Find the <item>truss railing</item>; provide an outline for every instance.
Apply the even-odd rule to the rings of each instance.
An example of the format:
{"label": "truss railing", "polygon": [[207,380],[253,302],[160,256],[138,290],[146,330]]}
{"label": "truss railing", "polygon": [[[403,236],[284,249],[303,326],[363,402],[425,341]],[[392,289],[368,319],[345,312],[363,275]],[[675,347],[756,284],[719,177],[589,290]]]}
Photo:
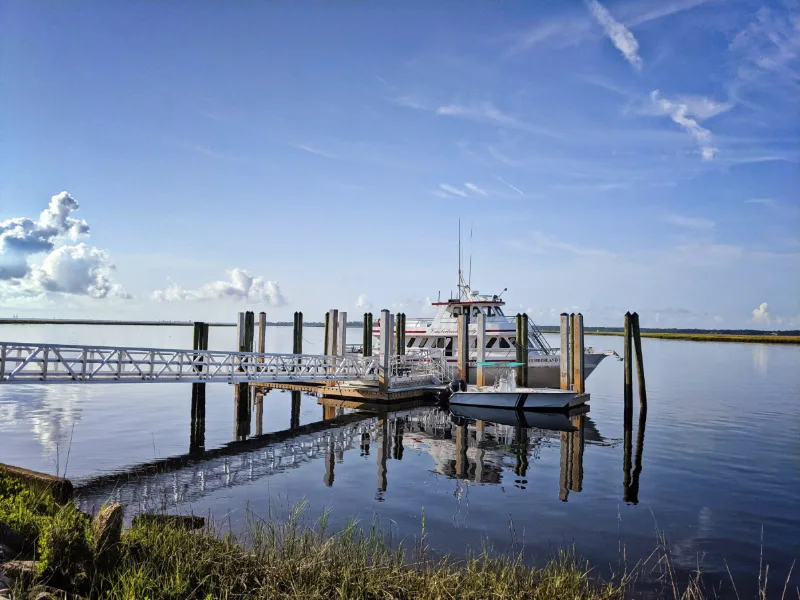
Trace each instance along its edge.
{"label": "truss railing", "polygon": [[[380,366],[378,357],[334,356],[295,354],[261,354],[257,353],[150,348],[137,348],[0,342],[0,383],[65,383],[214,382],[348,380],[377,380]],[[409,373],[424,376],[431,367],[410,357],[399,357],[398,365],[407,365]]]}

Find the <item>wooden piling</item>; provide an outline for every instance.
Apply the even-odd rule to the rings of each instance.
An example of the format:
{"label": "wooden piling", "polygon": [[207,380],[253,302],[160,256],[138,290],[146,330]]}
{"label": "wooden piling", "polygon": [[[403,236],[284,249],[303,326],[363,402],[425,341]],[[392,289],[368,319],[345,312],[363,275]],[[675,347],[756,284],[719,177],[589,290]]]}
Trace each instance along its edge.
{"label": "wooden piling", "polygon": [[263,406],[265,395],[265,391],[256,391],[254,399],[255,419],[256,423],[255,428],[255,435],[259,436],[263,435]]}
{"label": "wooden piling", "polygon": [[300,424],[301,393],[302,392],[296,391],[291,391],[291,408],[290,425],[290,429],[295,429],[299,428]]}
{"label": "wooden piling", "polygon": [[382,310],[380,320],[380,339],[381,343],[379,373],[379,390],[384,393],[388,393],[390,385],[390,362],[392,354],[392,318],[389,310]]}
{"label": "wooden piling", "polygon": [[246,440],[250,433],[250,393],[249,384],[245,383],[234,384],[234,438],[237,440]]}
{"label": "wooden piling", "polygon": [[330,320],[331,314],[329,310],[324,317],[324,337],[322,353],[324,355],[328,355],[329,350],[330,346],[330,337],[331,329]]}
{"label": "wooden piling", "polygon": [[[524,359],[524,349],[522,345],[523,331],[523,321],[521,313],[516,313],[516,320],[515,349],[515,359],[517,363],[523,363]],[[517,385],[522,386],[523,372],[526,369],[527,365],[516,367],[516,381]]]}
{"label": "wooden piling", "polygon": [[326,350],[326,354],[330,356],[338,356],[338,348],[339,312],[336,308],[329,311],[329,330],[328,347]]}
{"label": "wooden piling", "polygon": [[575,313],[569,313],[569,330],[570,334],[569,339],[570,344],[569,357],[569,389],[574,389],[574,379],[573,381],[575,367],[574,363],[575,359],[574,344]]}
{"label": "wooden piling", "polygon": [[637,366],[637,375],[639,391],[640,406],[646,408],[647,404],[646,389],[643,362],[643,357],[638,313],[634,312],[631,316],[631,327]]}
{"label": "wooden piling", "polygon": [[522,352],[522,359],[523,367],[521,367],[521,377],[518,383],[523,387],[528,387],[528,373],[529,351],[529,318],[527,314],[523,312],[522,317],[522,326],[521,330],[522,336],[521,340]]}
{"label": "wooden piling", "polygon": [[337,349],[337,356],[346,356],[346,342],[347,320],[347,311],[340,311],[339,314],[338,330]]}
{"label": "wooden piling", "polygon": [[[257,342],[257,349],[256,351],[260,354],[264,354],[266,351],[266,313],[264,312],[260,312],[258,321]],[[258,362],[264,363],[264,358],[259,358]]]}
{"label": "wooden piling", "polygon": [[293,354],[303,354],[303,312],[294,312],[293,339]]}
{"label": "wooden piling", "polygon": [[570,365],[570,330],[569,315],[566,313],[561,313],[560,318],[560,352],[559,356],[560,376],[560,389],[565,390],[570,390],[570,373],[569,369]]}
{"label": "wooden piling", "polygon": [[484,313],[480,312],[477,317],[476,328],[476,385],[481,386],[486,386],[485,367],[480,364],[485,361],[486,345],[486,317]]}
{"label": "wooden piling", "polygon": [[624,413],[625,429],[632,428],[632,361],[633,359],[631,345],[632,338],[631,321],[631,316],[630,312],[626,312],[624,316]]}
{"label": "wooden piling", "polygon": [[325,473],[323,478],[323,482],[328,488],[333,486],[335,475],[335,443],[334,438],[332,435],[326,444],[325,463]]}
{"label": "wooden piling", "polygon": [[581,394],[585,393],[584,347],[584,334],[583,315],[577,312],[574,319],[573,336],[573,362],[574,366],[573,379],[573,390],[577,393]]}
{"label": "wooden piling", "polygon": [[469,314],[462,314],[457,317],[457,366],[458,378],[464,380],[466,383],[469,379]]}
{"label": "wooden piling", "polygon": [[237,315],[237,352],[243,352],[245,347],[245,331],[246,329],[245,324],[246,320],[245,316],[245,312],[239,312]]}
{"label": "wooden piling", "polygon": [[373,313],[367,312],[365,318],[363,356],[365,357],[371,357],[373,354]]}
{"label": "wooden piling", "polygon": [[245,352],[253,352],[254,346],[254,330],[255,326],[254,313],[253,311],[246,311],[245,316]]}

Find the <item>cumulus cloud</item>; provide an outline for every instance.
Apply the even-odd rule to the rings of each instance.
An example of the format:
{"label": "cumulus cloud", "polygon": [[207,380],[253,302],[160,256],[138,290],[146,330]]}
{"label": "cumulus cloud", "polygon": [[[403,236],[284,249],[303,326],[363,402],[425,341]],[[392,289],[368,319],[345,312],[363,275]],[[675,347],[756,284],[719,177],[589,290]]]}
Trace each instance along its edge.
{"label": "cumulus cloud", "polygon": [[[47,208],[42,211],[36,221],[27,217],[15,217],[0,221],[0,298],[41,296],[51,293],[84,296],[97,299],[130,297],[120,285],[111,279],[114,268],[107,251],[81,243],[74,245],[58,245],[67,240],[76,241],[81,237],[89,235],[89,227],[85,220],[75,218],[71,215],[79,208],[79,203],[67,191],[52,196]],[[37,257],[45,253],[43,260]]]}
{"label": "cumulus cloud", "polygon": [[768,305],[766,302],[762,302],[757,308],[752,311],[752,319],[755,323],[768,325],[771,321],[771,316],[768,310]]}
{"label": "cumulus cloud", "polygon": [[17,217],[0,221],[0,254],[23,256],[52,250],[57,239],[61,237],[76,241],[80,236],[89,234],[89,227],[86,221],[73,218],[69,215],[80,207],[78,203],[68,192],[64,191],[52,197],[48,207],[41,213],[37,221],[24,217]]}
{"label": "cumulus cloud", "polygon": [[258,301],[265,302],[272,306],[281,306],[287,303],[277,281],[264,280],[261,276],[252,277],[245,269],[233,268],[228,271],[228,279],[209,282],[196,289],[186,289],[172,281],[166,289],[157,290],[152,293],[152,299],[162,302],[215,300],[235,299],[249,301]]}
{"label": "cumulus cloud", "polygon": [[603,28],[606,34],[612,42],[615,47],[622,53],[624,57],[635,69],[640,70],[642,66],[642,61],[638,54],[638,42],[632,33],[622,24],[615,20],[608,10],[604,7],[596,0],[587,0],[586,4],[593,16]]}
{"label": "cumulus cloud", "polygon": [[360,294],[356,301],[356,307],[367,311],[372,308],[372,303],[370,298],[365,294]]}
{"label": "cumulus cloud", "polygon": [[655,90],[651,92],[652,105],[657,114],[668,115],[677,124],[693,137],[700,147],[702,158],[706,160],[712,160],[718,150],[713,145],[711,132],[707,129],[703,128],[693,116],[700,118],[698,114],[691,111],[696,110],[704,111],[696,106],[692,107],[688,104],[677,100],[673,101],[661,96],[659,90]]}

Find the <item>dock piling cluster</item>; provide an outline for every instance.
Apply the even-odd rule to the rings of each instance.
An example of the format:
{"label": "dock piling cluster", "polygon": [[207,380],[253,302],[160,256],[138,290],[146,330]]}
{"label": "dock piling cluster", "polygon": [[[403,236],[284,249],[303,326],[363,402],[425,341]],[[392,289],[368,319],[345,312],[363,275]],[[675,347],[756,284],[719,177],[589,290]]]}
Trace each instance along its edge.
{"label": "dock piling cluster", "polygon": [[583,315],[579,313],[561,313],[560,318],[560,390],[572,390],[579,394],[585,394],[584,337]]}

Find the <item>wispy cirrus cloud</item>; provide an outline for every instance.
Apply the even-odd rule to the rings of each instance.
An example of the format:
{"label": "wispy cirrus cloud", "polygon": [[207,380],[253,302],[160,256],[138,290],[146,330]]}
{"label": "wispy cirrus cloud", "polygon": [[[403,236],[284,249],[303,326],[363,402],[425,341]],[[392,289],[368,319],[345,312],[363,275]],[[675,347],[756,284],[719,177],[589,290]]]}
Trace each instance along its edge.
{"label": "wispy cirrus cloud", "polygon": [[615,19],[607,9],[596,0],[586,0],[587,7],[595,19],[603,28],[606,34],[614,45],[623,55],[628,62],[637,70],[641,70],[642,66],[642,60],[638,54],[639,46],[638,42],[635,37],[627,27]]}
{"label": "wispy cirrus cloud", "polygon": [[561,138],[563,134],[554,130],[527,122],[507,113],[496,107],[490,102],[482,102],[475,104],[452,104],[439,106],[436,110],[437,115],[464,119],[501,126],[506,128],[524,131],[548,137]]}
{"label": "wispy cirrus cloud", "polygon": [[744,203],[751,204],[757,204],[761,205],[766,206],[773,209],[777,208],[777,204],[775,200],[770,198],[754,198],[752,199],[748,199],[744,200]]}
{"label": "wispy cirrus cloud", "polygon": [[297,149],[318,156],[331,159],[335,159],[339,157],[331,153],[310,145],[306,144],[293,144],[292,146]]}
{"label": "wispy cirrus cloud", "polygon": [[525,196],[525,192],[519,188],[513,185],[501,177],[496,175],[496,179],[502,183],[521,196]]}
{"label": "wispy cirrus cloud", "polygon": [[692,117],[690,105],[676,100],[670,100],[661,96],[659,90],[654,90],[651,94],[652,107],[657,114],[667,115],[677,124],[694,138],[700,147],[701,153],[703,160],[712,160],[716,154],[718,150],[713,144],[711,132],[700,125],[696,119]]}
{"label": "wispy cirrus cloud", "polygon": [[704,218],[692,217],[676,214],[669,214],[663,216],[661,220],[665,223],[678,227],[702,231],[713,231],[717,224],[712,220]]}
{"label": "wispy cirrus cloud", "polygon": [[438,188],[430,192],[434,195],[445,198],[450,198],[459,197],[466,198],[472,196],[490,196],[489,192],[475,184],[467,182],[465,183],[463,188],[446,183],[439,184]]}
{"label": "wispy cirrus cloud", "polygon": [[466,188],[477,194],[484,196],[488,196],[488,192],[487,191],[472,183],[468,182],[464,184]]}

